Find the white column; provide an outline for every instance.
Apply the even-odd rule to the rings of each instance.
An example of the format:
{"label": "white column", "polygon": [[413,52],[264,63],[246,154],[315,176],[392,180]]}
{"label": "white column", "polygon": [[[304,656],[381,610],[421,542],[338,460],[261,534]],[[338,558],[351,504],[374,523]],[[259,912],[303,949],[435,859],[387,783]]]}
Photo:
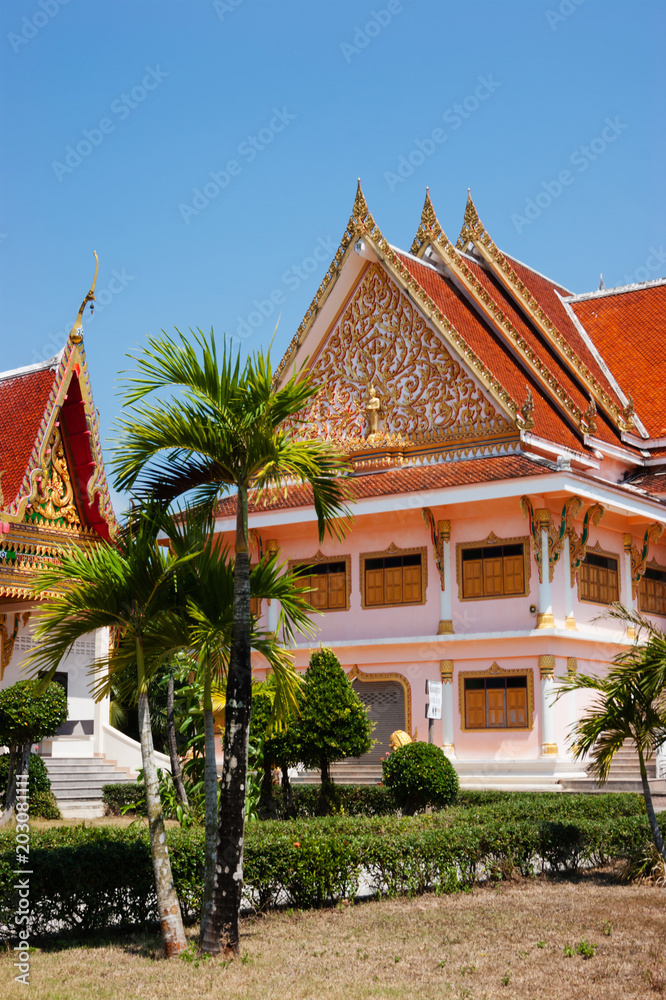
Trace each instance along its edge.
{"label": "white column", "polygon": [[541,692],[542,735],[541,756],[558,756],[558,749],[555,739],[555,711],[554,707],[555,681],[554,676],[555,658],[552,654],[539,655],[539,665]]}
{"label": "white column", "polygon": [[553,615],[551,591],[549,556],[549,541],[548,530],[550,523],[550,511],[546,509],[537,509],[534,514],[539,526],[541,549],[541,578],[539,583],[538,600],[537,628],[553,628],[555,624]]}
{"label": "white column", "polygon": [[[93,716],[94,720],[93,739],[93,755],[100,755],[105,754],[103,726],[110,724],[110,696],[106,695],[103,699],[94,703]],[[98,629],[95,635],[95,654],[98,659],[108,656],[110,637],[108,628]]]}
{"label": "white column", "polygon": [[[280,606],[280,602],[276,600],[267,600],[267,631],[275,634],[277,631]],[[271,557],[277,552],[279,547],[276,539],[269,539],[266,544],[267,552]]]}
{"label": "white column", "polygon": [[574,589],[571,582],[570,541],[568,534],[566,535],[564,541],[562,556],[564,581],[564,593],[565,627],[568,629],[576,629],[574,609]]}
{"label": "white column", "polygon": [[454,740],[454,715],[453,660],[440,660],[440,673],[442,684],[442,749],[449,759],[455,759]]}
{"label": "white column", "polygon": [[[632,565],[631,557],[633,544],[632,534],[624,533],[624,570],[622,584],[622,602],[624,606],[633,611],[637,610],[637,601],[633,594]],[[628,626],[626,631],[628,639],[634,639],[636,635],[634,626]]]}
{"label": "white column", "polygon": [[451,525],[449,520],[438,521],[438,531],[441,542],[442,554],[442,576],[440,596],[440,619],[438,629],[440,635],[453,633],[452,614],[452,577],[450,563],[450,541]]}

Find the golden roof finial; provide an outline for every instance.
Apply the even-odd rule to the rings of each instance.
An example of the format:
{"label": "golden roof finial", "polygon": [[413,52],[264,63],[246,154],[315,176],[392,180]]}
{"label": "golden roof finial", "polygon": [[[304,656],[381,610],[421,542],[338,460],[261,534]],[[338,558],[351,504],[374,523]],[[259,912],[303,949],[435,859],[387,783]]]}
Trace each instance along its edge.
{"label": "golden roof finial", "polygon": [[463,251],[467,249],[467,245],[474,237],[481,238],[484,233],[484,227],[479,218],[478,213],[471,196],[471,191],[468,187],[468,196],[465,210],[463,223],[458,241],[456,243],[456,248]]}
{"label": "golden roof finial", "polygon": [[369,214],[369,209],[364,195],[362,190],[360,177],[357,180],[357,190],[354,203],[352,217],[359,221],[363,221]]}
{"label": "golden roof finial", "polygon": [[436,242],[442,247],[448,245],[449,241],[438,220],[429,194],[429,188],[426,186],[426,193],[419,228],[412,244],[411,251],[414,255],[420,256],[419,252],[428,242]]}
{"label": "golden roof finial", "polygon": [[98,257],[95,251],[93,251],[96,261],[96,265],[92,284],[89,291],[81,304],[77,317],[68,337],[73,343],[78,344],[82,342],[83,336],[82,332],[83,328],[82,319],[85,308],[89,302],[91,305],[91,315],[93,311],[93,303],[95,300],[95,287],[98,273],[99,263]]}

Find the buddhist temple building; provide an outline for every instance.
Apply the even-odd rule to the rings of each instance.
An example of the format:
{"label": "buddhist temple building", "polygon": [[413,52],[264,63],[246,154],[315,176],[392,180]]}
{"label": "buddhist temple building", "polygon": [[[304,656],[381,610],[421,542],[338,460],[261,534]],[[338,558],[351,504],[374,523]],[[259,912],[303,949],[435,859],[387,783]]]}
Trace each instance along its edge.
{"label": "buddhist temple building", "polygon": [[[33,646],[33,626],[41,603],[48,595],[35,599],[34,586],[37,573],[67,545],[88,546],[111,540],[117,528],[104,470],[97,418],[83,344],[82,316],[86,304],[94,302],[94,281],[64,347],[56,356],[44,362],[0,373],[0,687],[6,687],[31,675],[22,668]],[[107,650],[108,631],[101,630],[76,642],[53,677],[66,688],[70,716],[53,739],[43,741],[38,750],[46,758],[70,762],[62,796],[53,784],[60,803],[85,816],[90,797],[97,799],[96,807],[101,807],[101,788],[83,780],[85,759],[102,758],[114,761],[130,773],[141,767],[140,745],[109,725],[109,699],[95,702],[90,694],[90,664]],[[121,780],[123,775],[114,778],[112,765],[105,780]]]}
{"label": "buddhist temple building", "polygon": [[[313,648],[323,643],[333,648],[375,720],[377,745],[360,763],[375,768],[394,729],[427,738],[425,681],[443,681],[443,706],[433,736],[454,762],[464,786],[556,789],[582,773],[570,750],[569,729],[586,702],[582,692],[554,699],[560,682],[576,671],[601,674],[634,637],[603,614],[617,600],[666,626],[666,398],[659,372],[666,370],[666,279],[577,295],[496,247],[469,197],[459,237],[451,241],[444,232],[428,195],[409,251],[389,244],[370,212],[359,186],[350,220],[323,281],[275,374],[278,386],[304,363],[321,388],[297,427],[297,434],[336,443],[352,466],[353,524],[343,540],[319,540],[310,490],[295,484],[254,504],[249,515],[254,559],[271,550],[300,571],[312,589],[316,641],[303,639],[294,650],[296,666],[305,670]],[[217,529],[230,543],[235,525],[235,497],[219,504]],[[258,610],[269,629],[277,625],[278,607],[264,604]]]}

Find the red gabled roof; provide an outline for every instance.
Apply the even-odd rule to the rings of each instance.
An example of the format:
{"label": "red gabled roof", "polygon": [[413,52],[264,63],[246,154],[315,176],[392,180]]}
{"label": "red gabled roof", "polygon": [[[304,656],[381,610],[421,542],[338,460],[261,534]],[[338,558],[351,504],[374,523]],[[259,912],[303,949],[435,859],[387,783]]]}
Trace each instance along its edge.
{"label": "red gabled roof", "polygon": [[5,507],[15,500],[27,469],[32,452],[39,435],[41,424],[57,374],[52,366],[37,370],[14,374],[4,378],[0,374],[0,470],[3,474],[0,478],[0,485]]}
{"label": "red gabled roof", "polygon": [[666,313],[666,283],[617,291],[611,290],[587,297],[573,298],[570,305],[623,391],[633,396],[637,415],[643,423],[652,438],[666,437],[666,395],[663,384],[663,373],[666,369],[666,332],[664,328]]}
{"label": "red gabled roof", "polygon": [[[363,475],[354,475],[349,480],[352,496],[355,500],[486,482],[550,474],[553,470],[522,455],[514,455],[448,462],[433,466],[397,469]],[[257,503],[250,500],[249,512],[306,507],[313,505],[312,489],[307,485],[293,485],[284,490],[273,490]],[[234,495],[222,500],[216,510],[217,516],[235,516],[237,501]]]}
{"label": "red gabled roof", "polygon": [[[541,390],[532,377],[517,361],[511,350],[495,331],[483,321],[474,308],[439,272],[404,253],[397,253],[400,260],[502,385],[520,405],[526,398],[528,384],[532,389],[534,404],[535,434],[579,452],[587,450],[580,439],[552,403],[541,395]],[[510,305],[503,299],[502,307]],[[478,265],[472,265],[480,272]],[[488,283],[488,275],[483,275]]]}

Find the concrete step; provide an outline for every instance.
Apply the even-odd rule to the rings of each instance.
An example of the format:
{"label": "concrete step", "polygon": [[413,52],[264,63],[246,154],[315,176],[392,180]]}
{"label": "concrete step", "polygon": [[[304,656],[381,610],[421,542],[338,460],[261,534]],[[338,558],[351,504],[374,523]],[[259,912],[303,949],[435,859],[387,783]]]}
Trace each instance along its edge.
{"label": "concrete step", "polygon": [[43,760],[46,766],[51,783],[51,788],[62,815],[66,818],[87,818],[104,814],[104,805],[102,797],[103,785],[133,782],[126,769],[117,768],[115,762],[107,760],[103,757],[87,758],[56,758],[44,756]]}
{"label": "concrete step", "polygon": [[[610,778],[603,786],[591,779],[573,780],[564,780],[560,782],[563,791],[568,792],[598,793],[617,792],[631,792],[643,795],[643,788],[640,779],[634,780],[626,779],[626,780]],[[653,796],[666,796],[666,779],[655,779],[649,781],[650,790]]]}

